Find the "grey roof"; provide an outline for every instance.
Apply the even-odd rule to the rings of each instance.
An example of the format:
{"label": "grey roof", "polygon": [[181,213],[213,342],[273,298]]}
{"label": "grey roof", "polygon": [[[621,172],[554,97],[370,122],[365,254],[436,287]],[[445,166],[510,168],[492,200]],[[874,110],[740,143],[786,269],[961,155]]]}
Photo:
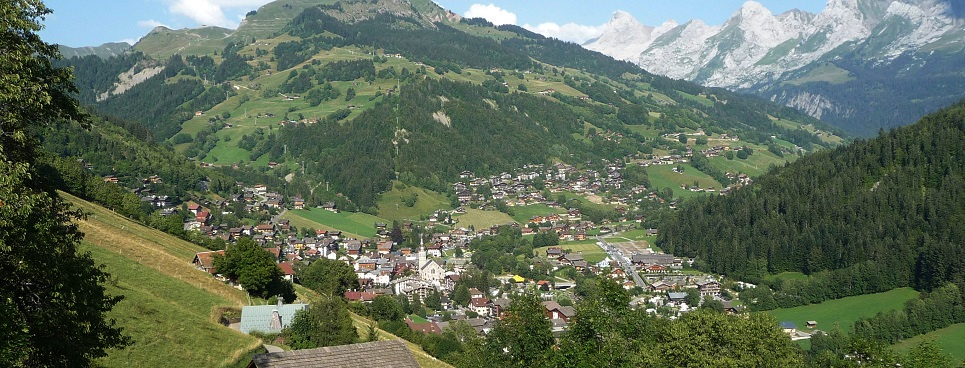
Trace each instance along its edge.
{"label": "grey roof", "polygon": [[259,331],[268,333],[281,332],[281,328],[276,328],[272,328],[272,324],[273,312],[277,311],[281,319],[281,327],[285,327],[289,325],[296,312],[300,310],[308,310],[308,304],[285,304],[280,306],[276,305],[269,305],[247,306],[243,307],[240,327],[240,331],[247,334],[253,331]]}
{"label": "grey roof", "polygon": [[372,367],[403,368],[418,368],[419,365],[410,351],[402,340],[386,340],[380,341],[346,345],[254,355],[248,367],[264,368],[334,367],[355,368]]}

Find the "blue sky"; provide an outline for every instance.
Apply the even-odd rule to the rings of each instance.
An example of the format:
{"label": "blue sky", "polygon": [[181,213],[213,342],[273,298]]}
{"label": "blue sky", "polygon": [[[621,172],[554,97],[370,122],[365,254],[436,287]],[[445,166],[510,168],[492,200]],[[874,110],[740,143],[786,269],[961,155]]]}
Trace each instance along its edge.
{"label": "blue sky", "polygon": [[[99,0],[89,1],[67,0],[45,0],[46,5],[55,11],[45,21],[46,29],[40,33],[46,41],[77,47],[120,41],[134,42],[157,25],[164,25],[174,29],[207,25],[218,25],[234,29],[247,11],[256,9],[271,0]],[[719,25],[742,6],[745,0],[564,0],[499,0],[483,1],[461,0],[434,0],[440,5],[461,15],[484,17],[495,23],[513,23],[552,37],[578,42],[595,37],[598,27],[607,22],[616,10],[627,11],[644,24],[656,26],[671,18],[682,24],[691,19],[700,19],[711,25]],[[815,13],[823,9],[827,0],[757,0],[776,14],[795,8]]]}

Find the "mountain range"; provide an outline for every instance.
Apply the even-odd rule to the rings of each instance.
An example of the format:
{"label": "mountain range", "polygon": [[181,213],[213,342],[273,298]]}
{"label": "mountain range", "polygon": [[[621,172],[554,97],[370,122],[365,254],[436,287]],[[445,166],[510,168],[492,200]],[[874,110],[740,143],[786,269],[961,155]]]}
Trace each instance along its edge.
{"label": "mountain range", "polygon": [[755,1],[748,1],[722,25],[712,26],[696,19],[679,25],[672,19],[657,27],[643,25],[626,12],[617,12],[605,26],[602,35],[583,44],[586,48],[635,63],[653,73],[706,85],[750,93],[794,107],[859,135],[875,134],[879,128],[908,124],[925,114],[964,97],[965,75],[959,67],[965,52],[964,6],[961,1],[938,0],[830,0],[824,10],[817,14],[794,10],[776,15]]}
{"label": "mountain range", "polygon": [[[70,59],[80,88],[79,99],[102,113],[136,123],[142,136],[172,144],[176,151],[213,167],[275,167],[283,178],[295,167],[311,181],[332,183],[331,198],[347,198],[371,211],[392,179],[445,193],[463,170],[496,175],[528,164],[601,162],[661,154],[683,154],[689,148],[680,143],[680,134],[705,135],[716,143],[720,134],[735,138],[725,144],[760,151],[758,173],[771,164],[780,164],[798,154],[839,144],[842,133],[795,110],[759,99],[647,73],[634,65],[514,26],[497,26],[480,19],[464,19],[426,0],[378,2],[275,1],[249,14],[237,30],[212,27],[175,30],[158,27],[135,44],[132,53],[105,60],[95,57]],[[293,191],[309,200],[322,200],[324,195],[306,188]],[[721,183],[727,182],[724,169],[705,169]],[[690,149],[712,149],[707,139]],[[721,167],[734,166],[717,157]],[[747,173],[747,168],[728,169]]]}

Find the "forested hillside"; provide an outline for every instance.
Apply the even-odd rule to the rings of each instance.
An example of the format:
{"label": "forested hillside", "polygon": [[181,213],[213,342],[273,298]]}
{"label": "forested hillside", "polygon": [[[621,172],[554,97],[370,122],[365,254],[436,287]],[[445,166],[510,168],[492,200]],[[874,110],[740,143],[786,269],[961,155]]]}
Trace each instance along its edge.
{"label": "forested hillside", "polygon": [[[164,32],[151,32],[134,49],[147,51],[109,60],[87,57],[67,62],[77,68],[82,100],[101,113],[140,124],[124,126],[143,139],[169,142],[180,154],[218,167],[263,168],[272,162],[281,177],[293,171],[314,183],[329,182],[333,189],[372,213],[379,194],[386,191],[392,179],[442,192],[465,169],[484,176],[512,170],[526,164],[581,163],[646,158],[652,155],[685,154],[689,148],[675,138],[682,133],[711,137],[775,153],[777,162],[839,143],[841,134],[797,111],[718,89],[711,89],[650,74],[629,63],[515,27],[495,27],[482,19],[460,20],[431,4],[406,4],[382,0],[309,6],[269,38],[257,39],[242,31],[221,41],[205,40],[204,47],[186,48]],[[111,95],[119,72],[131,74],[153,68],[157,73],[126,90]],[[726,184],[723,172],[701,164],[698,169]],[[286,188],[315,204],[314,191]],[[705,139],[690,149],[712,148]],[[160,61],[150,55],[173,55]],[[263,9],[277,8],[274,2]]]}
{"label": "forested hillside", "polygon": [[812,275],[806,282],[771,283],[776,295],[761,300],[760,309],[812,303],[827,299],[886,290],[908,285],[928,291],[951,281],[961,285],[965,279],[965,229],[961,225],[965,215],[965,102],[924,118],[914,125],[889,131],[876,138],[813,154],[759,177],[755,184],[725,197],[710,197],[690,202],[682,207],[674,219],[661,226],[659,245],[669,252],[698,258],[699,268],[754,282],[762,281],[767,274],[796,271]]}

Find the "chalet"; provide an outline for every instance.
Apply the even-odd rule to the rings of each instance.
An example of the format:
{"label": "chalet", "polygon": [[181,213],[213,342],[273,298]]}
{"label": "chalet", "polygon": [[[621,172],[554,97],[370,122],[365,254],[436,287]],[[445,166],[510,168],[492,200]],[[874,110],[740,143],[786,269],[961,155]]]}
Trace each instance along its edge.
{"label": "chalet", "polygon": [[544,312],[547,317],[551,320],[560,319],[568,323],[576,314],[575,308],[571,306],[562,306],[555,301],[544,301],[542,303],[544,307]]}
{"label": "chalet", "polygon": [[365,302],[369,302],[373,300],[377,295],[371,292],[346,291],[343,296],[349,301]]}
{"label": "chalet", "polygon": [[578,253],[568,253],[561,255],[558,259],[559,263],[565,265],[575,265],[576,262],[582,261],[585,267],[585,262],[581,253],[577,252]]}
{"label": "chalet", "polygon": [[475,288],[471,288],[469,289],[470,297],[473,298],[483,298],[485,295],[479,290]]}
{"label": "chalet", "polygon": [[424,334],[442,334],[442,330],[436,322],[431,321],[423,323],[417,323],[413,322],[410,318],[406,318],[405,323],[414,331],[418,331]]}
{"label": "chalet", "polygon": [[116,176],[112,175],[108,175],[103,178],[103,181],[106,183],[117,184],[119,183],[119,179]]}
{"label": "chalet", "polygon": [[278,264],[278,267],[283,271],[284,275],[284,279],[290,281],[294,282],[295,274],[295,272],[293,268],[291,263],[287,262],[283,262]]}
{"label": "chalet", "polygon": [[377,252],[380,254],[389,254],[392,250],[392,241],[388,240],[384,240],[386,241],[381,241],[377,243]]}
{"label": "chalet", "polygon": [[780,328],[786,333],[791,334],[791,335],[796,334],[797,330],[797,325],[793,322],[787,321],[783,321],[779,323]]}
{"label": "chalet", "polygon": [[684,302],[687,296],[687,292],[671,292],[667,293],[668,300],[673,303],[680,303]]}
{"label": "chalet", "polygon": [[448,291],[452,291],[455,290],[456,283],[458,283],[460,276],[457,274],[451,274],[444,277],[443,284],[444,288]]}
{"label": "chalet", "polygon": [[654,264],[645,268],[644,271],[647,273],[666,273],[667,271],[667,267],[658,264]]}
{"label": "chalet", "polygon": [[563,249],[560,247],[551,247],[547,249],[546,253],[548,258],[559,258],[563,253]]}
{"label": "chalet", "polygon": [[696,285],[702,296],[713,295],[719,295],[721,290],[720,283],[716,281],[712,281],[697,282]]}
{"label": "chalet", "polygon": [[203,252],[197,253],[193,261],[195,267],[211,274],[217,274],[216,270],[214,266],[214,258],[215,254],[223,256],[225,251],[221,250],[219,251],[215,251]]}
{"label": "chalet", "polygon": [[338,210],[335,202],[331,202],[326,202],[322,204],[321,208],[332,212],[338,213]]}
{"label": "chalet", "polygon": [[470,303],[470,308],[475,312],[481,316],[486,317],[490,316],[491,309],[490,308],[490,299],[483,297],[477,298],[471,298]]}
{"label": "chalet", "polygon": [[361,241],[355,240],[351,240],[347,242],[346,246],[346,250],[347,254],[354,256],[358,256],[359,255],[361,251],[362,245]]}
{"label": "chalet", "polygon": [[292,200],[293,208],[299,210],[304,209],[305,202],[303,198],[299,197],[294,197]]}
{"label": "chalet", "polygon": [[434,244],[427,247],[427,256],[434,257],[438,258],[443,256],[442,249],[442,245],[440,244]]}
{"label": "chalet", "polygon": [[676,285],[675,283],[664,281],[658,281],[651,284],[649,288],[651,292],[659,292],[668,291],[674,288]]}

